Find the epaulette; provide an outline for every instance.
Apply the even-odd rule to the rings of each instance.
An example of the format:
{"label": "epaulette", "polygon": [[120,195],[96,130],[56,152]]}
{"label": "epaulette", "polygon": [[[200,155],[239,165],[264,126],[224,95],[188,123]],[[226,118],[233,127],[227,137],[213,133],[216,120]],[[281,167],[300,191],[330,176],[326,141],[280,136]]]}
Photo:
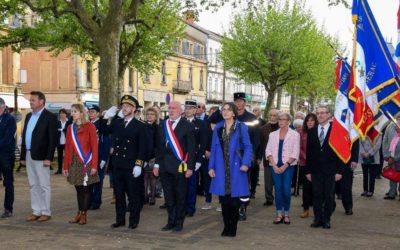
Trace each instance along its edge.
{"label": "epaulette", "polygon": [[254,120],[250,122],[244,122],[244,124],[251,127],[255,126],[259,124],[259,120]]}

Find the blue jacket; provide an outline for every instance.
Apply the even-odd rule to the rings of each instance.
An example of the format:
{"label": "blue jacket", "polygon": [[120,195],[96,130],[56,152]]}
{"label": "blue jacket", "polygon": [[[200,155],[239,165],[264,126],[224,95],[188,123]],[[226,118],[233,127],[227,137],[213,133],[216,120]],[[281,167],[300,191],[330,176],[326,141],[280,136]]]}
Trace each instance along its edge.
{"label": "blue jacket", "polygon": [[[230,156],[230,164],[231,192],[231,196],[234,197],[249,196],[249,189],[247,172],[240,171],[240,167],[243,165],[251,167],[252,155],[252,145],[249,138],[248,127],[243,123],[236,120],[235,128],[230,140],[229,150]],[[213,169],[215,172],[215,176],[211,181],[210,192],[221,197],[225,195],[225,176],[224,157],[222,145],[222,132],[224,125],[224,121],[217,124],[214,130],[212,140],[209,164],[209,169]],[[242,143],[238,142],[240,137],[242,138]],[[241,137],[240,134],[239,129],[241,129]],[[241,158],[239,154],[242,154],[242,160]]]}

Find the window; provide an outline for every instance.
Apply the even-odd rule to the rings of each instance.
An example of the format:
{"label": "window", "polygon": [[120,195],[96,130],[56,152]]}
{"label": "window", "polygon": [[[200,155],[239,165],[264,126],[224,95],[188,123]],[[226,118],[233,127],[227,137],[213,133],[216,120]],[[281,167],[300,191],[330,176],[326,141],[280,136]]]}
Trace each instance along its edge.
{"label": "window", "polygon": [[201,52],[202,47],[201,45],[196,43],[194,49],[194,56],[195,58],[200,59],[202,58],[202,50]]}
{"label": "window", "polygon": [[185,55],[190,55],[190,52],[189,41],[185,40],[182,42],[182,53]]}
{"label": "window", "polygon": [[92,86],[92,62],[90,60],[86,60],[86,86],[87,88],[91,88]]}
{"label": "window", "polygon": [[146,73],[145,72],[143,77],[144,83],[150,84],[150,75]]}
{"label": "window", "polygon": [[128,69],[128,91],[131,92],[133,91],[133,78],[134,74],[133,69]]}
{"label": "window", "polygon": [[189,81],[192,89],[193,89],[193,85],[192,72],[192,66],[189,67],[189,73],[188,71],[189,75]]}
{"label": "window", "polygon": [[215,61],[216,66],[220,64],[219,51],[217,50],[215,50],[215,55],[216,63]]}
{"label": "window", "polygon": [[174,51],[178,53],[182,52],[180,51],[180,47],[181,41],[180,40],[176,40],[174,44]]}
{"label": "window", "polygon": [[181,79],[181,65],[179,64],[177,68],[177,81],[179,82]]}
{"label": "window", "polygon": [[212,67],[213,57],[213,50],[214,49],[210,48],[209,55],[209,62]]}
{"label": "window", "polygon": [[164,85],[166,84],[166,66],[165,62],[162,63],[161,72],[162,76],[161,77],[161,84]]}
{"label": "window", "polygon": [[200,83],[199,81],[200,86],[199,90],[203,90],[203,69],[201,69],[200,72]]}

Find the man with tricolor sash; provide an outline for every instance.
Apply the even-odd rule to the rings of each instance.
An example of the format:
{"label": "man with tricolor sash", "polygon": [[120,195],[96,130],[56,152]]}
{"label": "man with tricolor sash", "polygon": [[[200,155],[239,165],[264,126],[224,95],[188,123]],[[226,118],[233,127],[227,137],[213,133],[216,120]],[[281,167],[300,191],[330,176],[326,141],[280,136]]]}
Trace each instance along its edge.
{"label": "man with tricolor sash", "polygon": [[173,230],[177,232],[182,231],[185,217],[186,209],[187,179],[191,177],[194,171],[196,158],[195,153],[195,126],[185,119],[181,118],[182,111],[181,104],[176,101],[172,101],[168,108],[169,118],[162,122],[159,128],[157,145],[156,160],[153,172],[155,176],[160,176],[161,181],[163,188],[166,205],[168,212],[168,221],[161,231],[166,231]]}

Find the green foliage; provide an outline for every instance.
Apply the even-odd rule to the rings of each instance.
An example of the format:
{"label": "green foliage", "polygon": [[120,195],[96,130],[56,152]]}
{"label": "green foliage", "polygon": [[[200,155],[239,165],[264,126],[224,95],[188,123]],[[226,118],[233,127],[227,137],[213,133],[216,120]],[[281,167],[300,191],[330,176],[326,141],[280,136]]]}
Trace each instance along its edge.
{"label": "green foliage", "polygon": [[[315,91],[320,85],[325,87],[333,84],[332,78],[334,71],[334,63],[335,53],[328,43],[332,39],[319,30],[309,10],[305,10],[301,1],[286,1],[282,4],[272,0],[267,6],[261,5],[240,15],[235,16],[229,32],[222,41],[222,48],[221,57],[226,68],[232,71],[249,84],[261,82],[269,94],[274,94],[278,88],[283,87],[290,93],[303,96],[312,95],[307,91]],[[330,95],[329,86],[323,94],[320,90],[316,95]]]}

